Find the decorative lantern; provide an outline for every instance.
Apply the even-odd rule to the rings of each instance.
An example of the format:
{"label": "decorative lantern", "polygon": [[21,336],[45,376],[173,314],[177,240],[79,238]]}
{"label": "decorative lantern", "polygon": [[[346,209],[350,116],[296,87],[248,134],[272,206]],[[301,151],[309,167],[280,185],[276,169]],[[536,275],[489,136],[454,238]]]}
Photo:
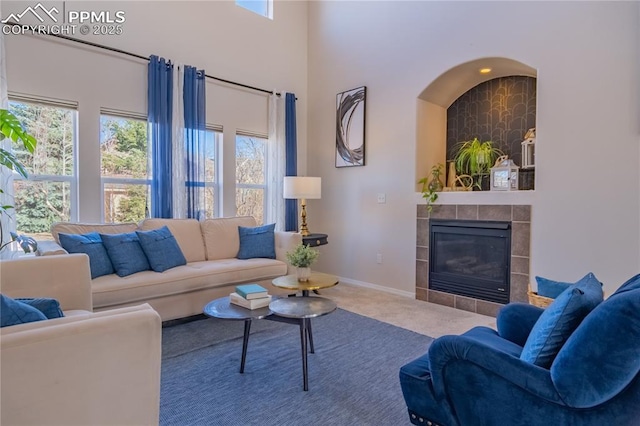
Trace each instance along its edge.
{"label": "decorative lantern", "polygon": [[535,128],[531,128],[525,135],[525,141],[521,142],[522,150],[522,168],[524,169],[535,168],[535,145],[536,139],[535,132]]}
{"label": "decorative lantern", "polygon": [[496,161],[495,165],[491,169],[491,182],[490,189],[498,191],[518,191],[518,177],[519,167],[510,159],[506,156],[501,156]]}

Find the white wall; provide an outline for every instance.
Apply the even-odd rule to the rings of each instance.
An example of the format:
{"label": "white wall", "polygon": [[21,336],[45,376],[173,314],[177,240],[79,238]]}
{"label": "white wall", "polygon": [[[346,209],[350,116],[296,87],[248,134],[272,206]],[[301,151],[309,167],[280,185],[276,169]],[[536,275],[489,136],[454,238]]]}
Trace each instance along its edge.
{"label": "white wall", "polygon": [[[575,280],[591,270],[602,280],[608,293],[640,269],[640,209],[638,160],[640,55],[638,2],[331,2],[309,3],[309,99],[308,164],[309,174],[323,177],[323,199],[309,201],[309,216],[313,221],[313,230],[329,233],[330,244],[320,259],[320,268],[347,278],[413,293],[415,284],[416,197],[415,191],[416,97],[439,75],[458,64],[484,57],[508,57],[534,67],[538,72],[537,157],[536,192],[531,196],[532,210],[531,274],[563,280]],[[367,85],[366,167],[334,169],[335,141],[335,94],[362,85]],[[387,204],[376,204],[376,193],[386,193]],[[375,264],[376,252],[383,254],[383,265]]]}
{"label": "white wall", "polygon": [[[124,10],[126,18],[121,35],[75,37],[146,56],[154,54],[176,62],[203,68],[207,74],[270,90],[294,92],[297,96],[299,159],[300,169],[304,171],[306,154],[307,68],[307,5],[303,2],[275,2],[273,21],[236,6],[233,1],[197,2],[80,2],[66,1],[66,10]],[[78,188],[80,201],[78,220],[90,222],[101,221],[99,130],[100,107],[146,114],[147,81],[147,62],[122,55],[44,36],[6,35],[5,40],[9,92],[77,101],[79,105]],[[235,188],[234,162],[236,129],[267,134],[267,95],[223,84],[207,79],[207,122],[224,127],[224,145],[223,160],[227,165],[223,182],[227,195],[223,214],[227,216],[235,215]],[[3,2],[3,17],[12,12],[20,12],[32,2]],[[48,7],[55,5],[61,9],[61,2],[42,2]]]}

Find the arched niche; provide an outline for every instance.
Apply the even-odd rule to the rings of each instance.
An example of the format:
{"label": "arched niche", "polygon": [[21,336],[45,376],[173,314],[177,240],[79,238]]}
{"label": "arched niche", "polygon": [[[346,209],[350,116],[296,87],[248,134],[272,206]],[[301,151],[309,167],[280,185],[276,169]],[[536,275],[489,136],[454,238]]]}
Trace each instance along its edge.
{"label": "arched niche", "polygon": [[[489,57],[474,60],[458,65],[448,70],[439,76],[422,91],[417,99],[416,164],[415,182],[424,177],[429,177],[431,167],[439,163],[446,164],[447,110],[452,103],[462,95],[477,85],[496,78],[511,76],[520,76],[537,77],[537,70],[521,62],[509,58]],[[487,74],[481,74],[479,70],[483,68],[491,68],[491,72]],[[416,184],[416,190],[420,192],[421,186]]]}

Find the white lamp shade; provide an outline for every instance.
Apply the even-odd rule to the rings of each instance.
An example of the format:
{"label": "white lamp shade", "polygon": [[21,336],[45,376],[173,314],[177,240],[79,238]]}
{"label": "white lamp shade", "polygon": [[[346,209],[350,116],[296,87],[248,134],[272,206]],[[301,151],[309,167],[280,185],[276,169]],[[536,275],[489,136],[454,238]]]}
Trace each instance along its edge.
{"label": "white lamp shade", "polygon": [[293,176],[291,177],[284,177],[283,197],[286,199],[321,199],[321,177],[301,177]]}

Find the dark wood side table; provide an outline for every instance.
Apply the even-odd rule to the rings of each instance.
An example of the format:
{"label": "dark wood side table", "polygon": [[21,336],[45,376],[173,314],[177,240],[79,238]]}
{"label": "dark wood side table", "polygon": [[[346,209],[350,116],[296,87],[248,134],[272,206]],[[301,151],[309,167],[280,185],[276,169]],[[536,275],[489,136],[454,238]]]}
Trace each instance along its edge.
{"label": "dark wood side table", "polygon": [[314,247],[328,244],[328,236],[327,234],[317,233],[312,233],[307,236],[302,237],[304,244],[310,246],[310,247]]}

